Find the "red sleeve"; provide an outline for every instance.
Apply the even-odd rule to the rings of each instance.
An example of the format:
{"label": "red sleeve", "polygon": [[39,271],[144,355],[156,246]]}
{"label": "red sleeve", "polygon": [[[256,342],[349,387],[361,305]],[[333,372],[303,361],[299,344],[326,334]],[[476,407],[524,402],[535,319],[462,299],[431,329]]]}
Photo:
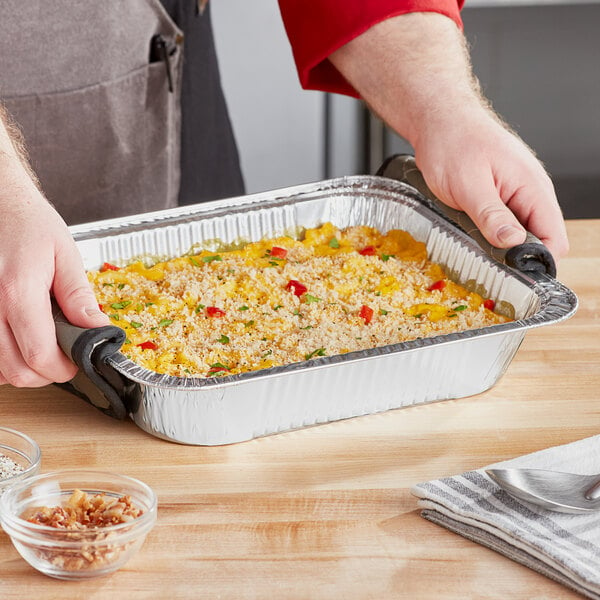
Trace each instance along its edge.
{"label": "red sleeve", "polygon": [[453,20],[462,28],[460,12],[465,0],[279,0],[280,9],[284,23],[292,48],[302,88],[340,93],[358,97],[357,93],[328,60],[330,54],[377,23],[394,16],[414,12],[436,12],[447,16]]}

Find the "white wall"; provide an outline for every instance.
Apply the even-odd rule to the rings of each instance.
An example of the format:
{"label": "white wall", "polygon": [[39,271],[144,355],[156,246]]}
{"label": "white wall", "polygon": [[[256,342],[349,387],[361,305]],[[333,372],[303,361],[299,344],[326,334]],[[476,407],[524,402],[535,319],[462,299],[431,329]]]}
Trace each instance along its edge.
{"label": "white wall", "polygon": [[222,80],[239,149],[244,176],[248,193],[298,184],[323,179],[324,117],[322,93],[301,90],[289,43],[286,36],[276,0],[214,0],[211,4],[212,19]]}

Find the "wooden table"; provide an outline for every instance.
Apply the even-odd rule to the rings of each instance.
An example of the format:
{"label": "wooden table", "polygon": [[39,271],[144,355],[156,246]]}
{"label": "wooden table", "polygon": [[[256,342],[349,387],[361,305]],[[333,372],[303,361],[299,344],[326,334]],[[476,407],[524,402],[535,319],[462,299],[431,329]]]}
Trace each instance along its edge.
{"label": "wooden table", "polygon": [[492,390],[474,397],[391,411],[222,447],[194,447],[165,442],[144,433],[131,422],[112,421],[78,399],[54,387],[31,390],[0,387],[0,424],[24,431],[39,442],[43,453],[42,471],[80,467],[94,467],[128,474],[148,482],[159,495],[159,520],[138,555],[114,575],[86,582],[62,582],[39,574],[21,559],[5,534],[0,531],[0,599],[177,599],[182,598],[259,599],[352,599],[579,598],[574,592],[504,557],[422,519],[409,489],[414,483],[475,468],[551,446],[600,433],[600,220],[568,222],[572,252],[560,265],[559,278],[579,295],[581,305],[576,317],[564,323],[530,331],[504,377]]}

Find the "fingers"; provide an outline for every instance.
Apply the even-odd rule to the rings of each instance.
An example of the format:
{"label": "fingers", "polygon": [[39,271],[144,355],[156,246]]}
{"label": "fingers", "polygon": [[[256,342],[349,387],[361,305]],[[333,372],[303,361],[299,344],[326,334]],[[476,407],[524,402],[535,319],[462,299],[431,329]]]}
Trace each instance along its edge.
{"label": "fingers", "polygon": [[441,199],[467,213],[484,236],[493,246],[501,248],[508,248],[524,242],[526,237],[526,230],[512,210],[503,203],[489,168],[474,169],[467,175],[458,172],[451,184],[451,199],[446,198],[444,192],[440,195]]}
{"label": "fingers", "polygon": [[14,264],[6,265],[0,278],[0,384],[6,382],[18,387],[39,387],[54,382],[69,381],[77,373],[77,368],[58,346],[49,293],[53,287],[58,302],[68,320],[81,327],[93,327],[107,324],[109,318],[101,313],[86,277],[79,254],[70,236],[57,233],[53,245],[40,244],[34,255],[30,249],[34,245],[29,244],[19,247],[19,254],[14,253]]}
{"label": "fingers", "polygon": [[100,309],[84,270],[81,258],[74,244],[63,249],[56,257],[56,268],[53,288],[54,296],[68,321],[77,326],[85,328],[99,327],[110,324],[110,320]]}
{"label": "fingers", "polygon": [[10,293],[4,295],[7,308],[7,319],[0,322],[0,371],[7,382],[18,387],[39,387],[54,382],[63,382],[72,378],[78,369],[63,353],[57,343],[51,312],[49,297],[43,293],[43,286],[30,287],[24,294],[19,293],[17,301]]}
{"label": "fingers", "polygon": [[462,157],[459,163],[445,163],[441,161],[424,161],[423,172],[430,187],[439,198],[450,206],[466,212],[487,240],[494,246],[501,248],[509,248],[524,242],[526,238],[526,231],[530,231],[546,245],[557,261],[567,254],[569,248],[565,225],[552,183],[541,165],[528,149],[511,136],[505,152],[494,153],[489,151]]}
{"label": "fingers", "polygon": [[550,251],[557,261],[569,252],[569,244],[564,219],[551,182],[548,178],[546,182],[541,182],[540,187],[530,186],[524,187],[518,190],[509,202],[510,207],[531,233],[538,237]]}

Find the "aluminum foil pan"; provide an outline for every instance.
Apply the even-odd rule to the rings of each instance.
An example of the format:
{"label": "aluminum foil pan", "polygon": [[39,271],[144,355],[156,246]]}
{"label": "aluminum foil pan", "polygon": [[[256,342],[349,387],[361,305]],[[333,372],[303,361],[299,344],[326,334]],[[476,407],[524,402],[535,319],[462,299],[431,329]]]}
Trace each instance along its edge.
{"label": "aluminum foil pan", "polygon": [[105,377],[115,388],[129,415],[140,428],[157,437],[187,444],[216,445],[237,442],[302,427],[429,402],[473,395],[492,387],[505,371],[529,328],[558,322],[574,314],[578,303],[574,293],[547,274],[524,275],[490,257],[463,231],[425,204],[423,196],[410,185],[383,177],[355,176],[160,212],[75,226],[71,229],[87,269],[98,269],[104,261],[123,265],[132,259],[147,256],[166,258],[187,253],[192,246],[208,248],[294,233],[329,221],[339,228],[365,224],[381,230],[404,229],[426,244],[431,260],[443,265],[454,280],[495,300],[515,321],[466,332],[423,339],[252,372],[216,378],[181,378],[158,374],[136,365],[117,350],[102,359]]}

